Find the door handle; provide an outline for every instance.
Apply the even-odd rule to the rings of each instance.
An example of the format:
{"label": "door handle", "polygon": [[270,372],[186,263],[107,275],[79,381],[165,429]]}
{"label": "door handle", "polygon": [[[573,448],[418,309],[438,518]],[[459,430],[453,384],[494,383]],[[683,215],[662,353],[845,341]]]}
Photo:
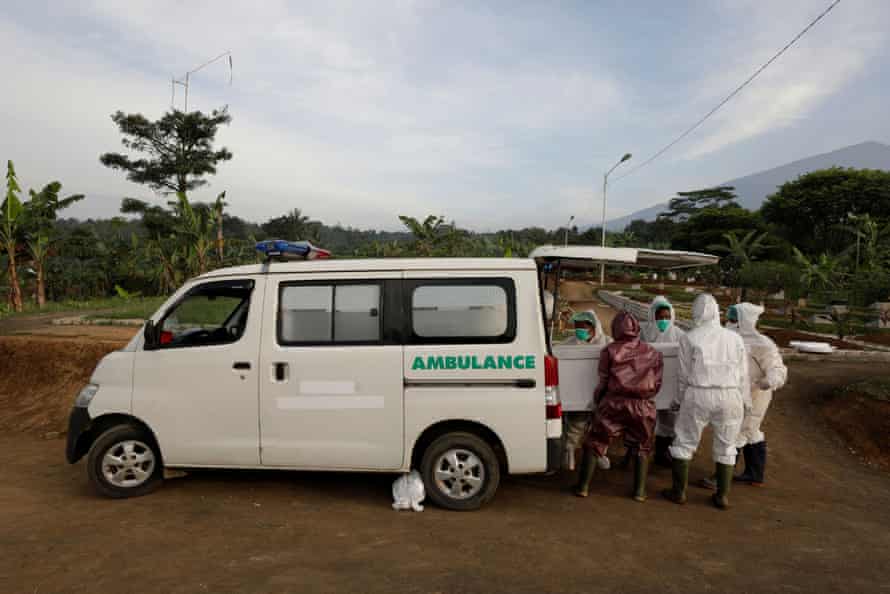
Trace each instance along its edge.
{"label": "door handle", "polygon": [[251,366],[250,362],[239,361],[233,364],[233,370],[239,371],[243,371],[250,370]]}
{"label": "door handle", "polygon": [[274,363],[274,381],[279,383],[287,381],[288,377],[288,367],[287,363],[282,362]]}

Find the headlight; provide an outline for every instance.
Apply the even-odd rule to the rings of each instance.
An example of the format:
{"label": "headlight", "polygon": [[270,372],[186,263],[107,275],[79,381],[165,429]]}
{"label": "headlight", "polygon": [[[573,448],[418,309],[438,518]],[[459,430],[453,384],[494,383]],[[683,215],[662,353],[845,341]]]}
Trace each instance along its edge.
{"label": "headlight", "polygon": [[95,384],[89,384],[80,391],[75,400],[74,406],[77,407],[84,408],[88,407],[91,401],[99,389],[99,385]]}

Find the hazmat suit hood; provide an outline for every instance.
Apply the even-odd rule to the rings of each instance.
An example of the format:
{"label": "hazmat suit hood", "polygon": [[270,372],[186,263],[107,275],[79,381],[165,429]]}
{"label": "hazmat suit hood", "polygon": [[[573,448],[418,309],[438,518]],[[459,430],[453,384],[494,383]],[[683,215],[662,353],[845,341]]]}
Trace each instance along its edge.
{"label": "hazmat suit hood", "polygon": [[628,341],[638,339],[640,334],[640,326],[637,320],[630,314],[626,312],[620,312],[614,318],[611,325],[612,336],[615,341]]}
{"label": "hazmat suit hood", "polygon": [[720,321],[719,306],[715,298],[711,294],[703,293],[697,296],[693,302],[692,309],[692,320],[695,327],[716,326],[720,326]]}
{"label": "hazmat suit hood", "polygon": [[773,344],[769,338],[759,332],[756,327],[760,316],[764,313],[764,307],[747,302],[743,302],[735,305],[738,319],[738,329],[736,330],[742,337],[745,342],[746,346],[750,347],[768,343]]}
{"label": "hazmat suit hood", "polygon": [[654,298],[649,307],[648,316],[648,321],[654,324],[656,321],[656,314],[658,310],[666,307],[670,312],[670,320],[673,325],[675,322],[675,312],[673,307],[666,297],[659,295]]}

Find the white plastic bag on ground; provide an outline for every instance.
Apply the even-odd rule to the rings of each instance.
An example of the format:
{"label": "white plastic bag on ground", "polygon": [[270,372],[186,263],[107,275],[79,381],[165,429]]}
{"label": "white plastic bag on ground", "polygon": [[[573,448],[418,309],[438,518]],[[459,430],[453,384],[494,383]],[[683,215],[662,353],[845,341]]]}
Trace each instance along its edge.
{"label": "white plastic bag on ground", "polygon": [[420,473],[413,469],[410,473],[404,474],[395,480],[393,484],[392,491],[394,501],[392,505],[394,510],[404,510],[411,509],[417,512],[423,511],[424,507],[421,504],[425,497],[425,488]]}

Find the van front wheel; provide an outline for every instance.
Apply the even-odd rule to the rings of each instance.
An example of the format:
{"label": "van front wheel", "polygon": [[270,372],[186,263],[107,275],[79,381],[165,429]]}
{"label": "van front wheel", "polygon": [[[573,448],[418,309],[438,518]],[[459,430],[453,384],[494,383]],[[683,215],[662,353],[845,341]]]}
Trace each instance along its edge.
{"label": "van front wheel", "polygon": [[421,464],[421,470],[427,495],[438,506],[457,511],[467,511],[477,509],[493,498],[500,480],[500,467],[497,457],[490,445],[476,435],[462,432],[455,432],[440,436],[425,450]]}
{"label": "van front wheel", "polygon": [[162,462],[159,451],[152,438],[143,431],[131,425],[120,425],[107,430],[97,438],[90,450],[87,465],[90,481],[99,493],[112,498],[123,498],[145,495],[159,486],[163,478]]}

